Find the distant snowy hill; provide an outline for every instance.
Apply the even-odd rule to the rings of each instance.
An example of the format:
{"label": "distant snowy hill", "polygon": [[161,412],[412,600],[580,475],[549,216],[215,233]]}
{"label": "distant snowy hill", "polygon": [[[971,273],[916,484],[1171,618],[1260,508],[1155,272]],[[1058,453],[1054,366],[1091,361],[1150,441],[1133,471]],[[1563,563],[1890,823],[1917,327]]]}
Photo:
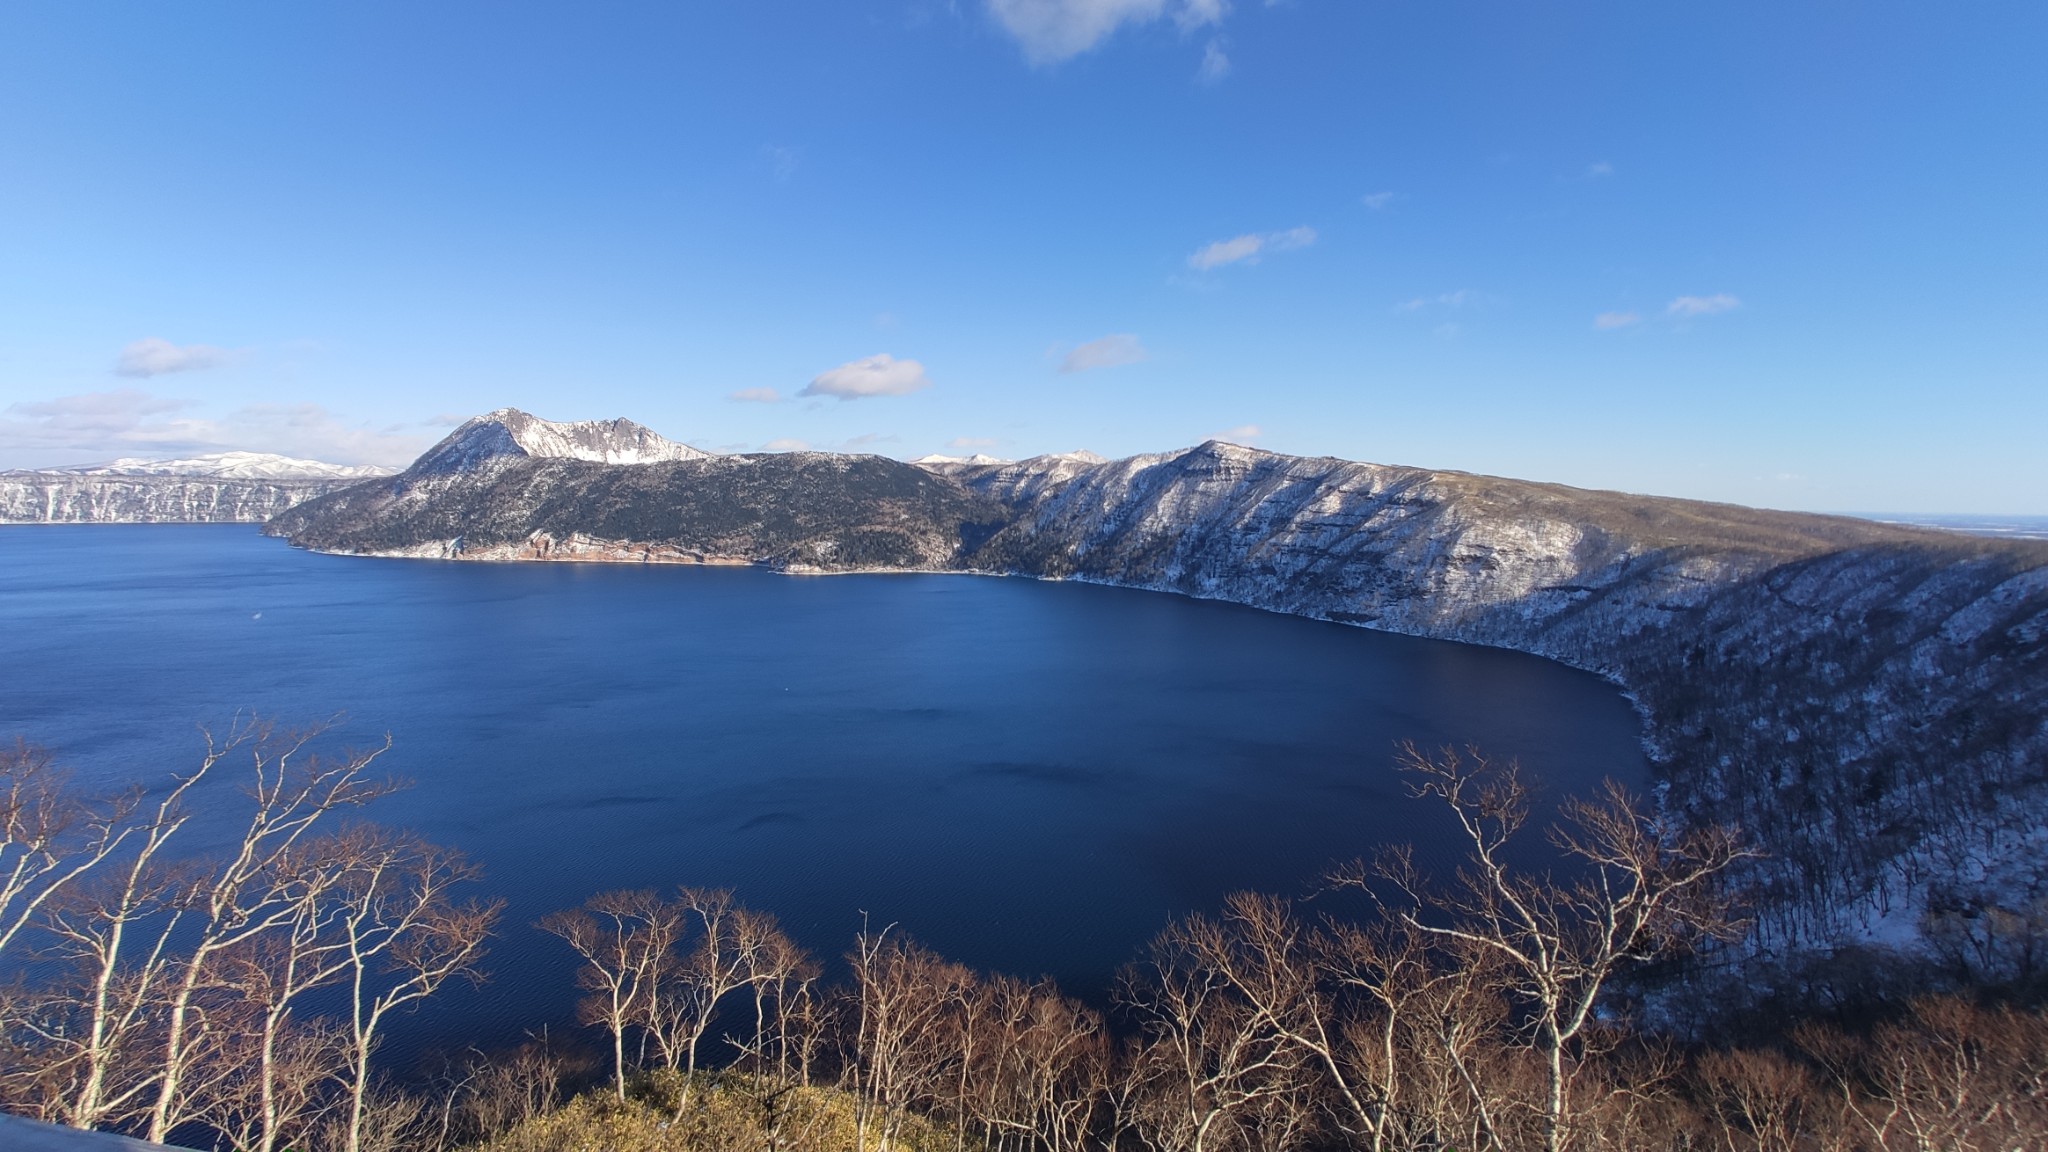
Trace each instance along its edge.
{"label": "distant snowy hill", "polygon": [[390,474],[392,470],[371,466],[346,466],[267,453],[229,451],[181,459],[163,460],[124,458],[105,463],[44,470],[48,472],[82,476],[166,476],[232,479],[296,480],[344,480],[361,479]]}
{"label": "distant snowy hill", "polygon": [[339,465],[272,454],[232,451],[171,460],[119,459],[107,463],[51,469],[0,472],[0,523],[117,523],[262,522],[306,500],[389,472],[375,467]]}

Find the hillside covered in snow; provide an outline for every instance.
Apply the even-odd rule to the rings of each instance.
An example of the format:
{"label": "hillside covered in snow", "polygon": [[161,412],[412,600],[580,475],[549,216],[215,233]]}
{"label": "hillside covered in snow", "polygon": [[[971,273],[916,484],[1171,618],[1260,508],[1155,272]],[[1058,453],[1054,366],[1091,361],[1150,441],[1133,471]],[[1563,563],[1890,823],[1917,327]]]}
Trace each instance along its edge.
{"label": "hillside covered in snow", "polygon": [[265,453],[232,451],[171,460],[121,459],[101,464],[48,469],[0,472],[0,523],[94,523],[263,522],[304,500],[386,473],[384,469],[338,465]]}
{"label": "hillside covered in snow", "polygon": [[473,420],[403,473],[317,498],[280,515],[267,529],[302,546],[347,553],[459,558],[762,562],[800,571],[913,568],[1067,578],[1189,594],[1396,632],[1521,649],[1602,674],[1626,687],[1640,707],[1668,806],[1696,821],[1737,823],[1770,853],[1752,877],[1761,888],[1761,940],[1800,952],[1916,932],[1992,958],[1982,935],[2048,907],[2048,541],[1990,539],[1850,518],[1786,513],[1324,458],[1293,457],[1220,443],[1112,462],[1080,452],[1009,462],[934,458],[914,465],[872,456],[663,454],[636,424],[561,426],[505,411]]}

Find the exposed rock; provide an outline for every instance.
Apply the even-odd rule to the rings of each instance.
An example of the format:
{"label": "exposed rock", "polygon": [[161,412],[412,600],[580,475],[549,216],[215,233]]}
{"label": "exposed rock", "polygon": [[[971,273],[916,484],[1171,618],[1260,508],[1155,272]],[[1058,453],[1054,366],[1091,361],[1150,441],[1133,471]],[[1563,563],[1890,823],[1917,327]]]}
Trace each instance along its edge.
{"label": "exposed rock", "polygon": [[622,418],[607,421],[555,422],[543,420],[515,409],[505,408],[470,419],[419,458],[407,471],[415,475],[450,474],[471,471],[488,462],[525,458],[571,460],[620,465],[631,465],[704,459],[715,454],[667,440],[641,425]]}
{"label": "exposed rock", "polygon": [[2006,889],[2048,885],[2048,866],[2032,850],[2048,822],[2048,542],[1978,538],[1848,518],[1776,512],[1330,459],[1297,458],[1215,442],[1184,451],[1109,461],[1076,452],[1012,463],[900,462],[816,453],[706,458],[630,467],[469,451],[461,430],[402,475],[335,493],[281,515],[269,529],[311,548],[392,555],[764,562],[794,569],[920,568],[1003,572],[1165,590],[1423,636],[1502,646],[1541,654],[1614,678],[1638,701],[1669,806],[1695,820],[1738,822],[1772,853],[1757,871],[1769,933],[1814,942],[1870,930],[1970,886],[1995,903]]}

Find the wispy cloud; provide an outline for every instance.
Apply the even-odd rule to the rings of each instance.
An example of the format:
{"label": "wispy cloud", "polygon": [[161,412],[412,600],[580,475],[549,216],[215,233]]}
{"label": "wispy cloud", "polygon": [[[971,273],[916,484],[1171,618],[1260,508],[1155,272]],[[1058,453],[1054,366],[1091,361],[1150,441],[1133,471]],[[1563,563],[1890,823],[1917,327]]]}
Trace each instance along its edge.
{"label": "wispy cloud", "polygon": [[785,146],[769,144],[762,146],[761,153],[768,165],[773,179],[778,183],[785,183],[793,177],[800,166],[801,158],[797,150]]}
{"label": "wispy cloud", "polygon": [[1124,26],[1146,25],[1170,16],[1184,32],[1219,23],[1228,11],[1228,0],[987,0],[988,10],[998,25],[1020,45],[1027,60],[1036,66],[1059,63],[1096,47]]}
{"label": "wispy cloud", "polygon": [[774,388],[768,387],[744,388],[728,394],[727,399],[734,402],[771,404],[780,402],[784,399]]}
{"label": "wispy cloud", "polygon": [[859,448],[881,443],[898,442],[902,438],[898,435],[871,432],[854,436],[844,441],[844,445],[849,448]]}
{"label": "wispy cloud", "polygon": [[1264,255],[1297,250],[1311,245],[1317,240],[1317,232],[1311,227],[1305,225],[1277,232],[1244,234],[1236,237],[1207,244],[1188,257],[1187,266],[1198,271],[1207,271],[1241,262],[1257,263]]}
{"label": "wispy cloud", "polygon": [[809,450],[809,444],[803,440],[792,438],[778,438],[772,439],[761,445],[761,450],[769,452],[781,452],[804,451]]}
{"label": "wispy cloud", "polygon": [[254,404],[213,419],[192,414],[197,402],[127,388],[15,404],[0,412],[0,452],[44,463],[116,455],[164,457],[225,450],[262,451],[343,464],[404,465],[429,444],[419,425],[378,425],[349,421],[316,404]]}
{"label": "wispy cloud", "polygon": [[135,341],[124,348],[118,357],[114,371],[121,376],[140,378],[209,369],[227,362],[234,355],[229,350],[209,345],[197,344],[180,346],[159,338],[152,337]]}
{"label": "wispy cloud", "polygon": [[960,436],[947,442],[946,447],[958,451],[976,451],[997,446],[999,442],[997,438],[985,437],[974,437]]}
{"label": "wispy cloud", "polygon": [[1636,312],[1602,312],[1593,319],[1593,327],[1598,330],[1614,330],[1630,327],[1640,323],[1641,318]]}
{"label": "wispy cloud", "polygon": [[1244,424],[1215,433],[1208,439],[1243,445],[1248,445],[1262,437],[1263,433],[1259,425],[1253,424]]}
{"label": "wispy cloud", "polygon": [[1396,193],[1389,191],[1381,191],[1361,196],[1361,203],[1369,209],[1376,211],[1385,210],[1396,198]]}
{"label": "wispy cloud", "polygon": [[1431,308],[1459,309],[1478,303],[1480,297],[1478,293],[1469,289],[1460,289],[1429,296],[1418,297],[1396,304],[1396,310],[1404,312],[1416,312]]}
{"label": "wispy cloud", "polygon": [[903,395],[931,387],[922,364],[914,360],[898,360],[889,354],[883,353],[846,363],[820,374],[798,393],[802,396],[829,396],[844,400]]}
{"label": "wispy cloud", "polygon": [[1109,335],[1080,345],[1067,352],[1058,368],[1061,373],[1074,373],[1141,362],[1149,358],[1149,354],[1136,334],[1123,333]]}
{"label": "wispy cloud", "polygon": [[1604,161],[1590,163],[1583,173],[1585,179],[1600,179],[1612,176],[1616,170],[1610,162]]}
{"label": "wispy cloud", "polygon": [[1680,296],[1671,301],[1666,309],[1667,314],[1676,317],[1685,318],[1715,315],[1731,311],[1741,307],[1741,301],[1735,296],[1723,293],[1706,296]]}
{"label": "wispy cloud", "polygon": [[1197,70],[1197,79],[1204,84],[1215,84],[1228,76],[1231,70],[1231,63],[1219,39],[1211,39],[1206,45],[1203,58]]}

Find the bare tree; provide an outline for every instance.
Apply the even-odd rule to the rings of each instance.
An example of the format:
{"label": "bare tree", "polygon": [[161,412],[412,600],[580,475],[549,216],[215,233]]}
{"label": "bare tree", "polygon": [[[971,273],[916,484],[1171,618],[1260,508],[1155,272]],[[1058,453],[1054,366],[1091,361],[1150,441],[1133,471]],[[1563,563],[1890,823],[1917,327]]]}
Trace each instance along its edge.
{"label": "bare tree", "polygon": [[1814,1108],[1816,1089],[1809,1069],[1772,1050],[1705,1051],[1695,1063],[1694,1076],[1708,1107],[1708,1122],[1716,1128],[1725,1152],[1797,1152],[1803,1146],[1807,1120]]}
{"label": "bare tree", "polygon": [[67,776],[54,768],[46,750],[18,742],[13,749],[0,751],[0,955],[16,939],[47,902],[113,854],[138,828],[131,820],[140,798],[133,789],[95,800],[80,799],[70,788]]}
{"label": "bare tree", "polygon": [[[744,959],[743,977],[752,1001],[751,1039],[733,1041],[750,1071],[779,1085],[792,1082],[793,1070],[807,1068],[807,1061],[798,1060],[791,1027],[804,1016],[804,1007],[821,972],[815,962],[782,930],[772,914],[735,909],[734,930],[737,950]],[[806,1074],[800,1082],[809,1082]]]}
{"label": "bare tree", "polygon": [[1795,1030],[1797,1046],[1819,1064],[1838,1101],[1841,1124],[1858,1135],[1865,1146],[1890,1152],[1991,1152],[2042,1147],[2048,1139],[2048,1015],[1974,1006],[1955,997],[1926,997],[1913,1001],[1904,1019],[1882,1023],[1863,1036],[1816,1023]]}
{"label": "bare tree", "polygon": [[1296,1107],[1303,1092],[1303,1051],[1278,1028],[1272,1018],[1240,994],[1222,957],[1233,949],[1226,930],[1219,922],[1198,914],[1175,923],[1153,940],[1143,965],[1125,971],[1118,990],[1119,1001],[1136,1018],[1146,1041],[1130,1071],[1148,1088],[1140,1094],[1139,1127],[1153,1148],[1206,1152],[1241,1140],[1270,1106]]}
{"label": "bare tree", "polygon": [[294,848],[322,816],[338,808],[359,806],[393,790],[397,784],[365,777],[372,763],[391,746],[388,736],[381,747],[328,759],[314,754],[308,746],[328,729],[326,724],[288,732],[258,720],[238,724],[223,741],[208,734],[207,768],[237,748],[249,754],[252,773],[246,792],[253,806],[239,843],[226,858],[190,873],[175,900],[193,935],[165,988],[164,1022],[156,1096],[146,1127],[147,1139],[161,1143],[186,1116],[178,1107],[186,1097],[181,1082],[198,1050],[191,1024],[195,998],[212,977],[219,955],[289,925],[300,909],[299,872],[285,865]]}
{"label": "bare tree", "polygon": [[668,970],[672,978],[656,982],[657,997],[649,1001],[648,1022],[666,1066],[684,1073],[679,1107],[687,1106],[701,1043],[728,997],[747,986],[764,959],[759,953],[770,944],[757,915],[735,906],[730,890],[682,888],[677,903],[696,922],[695,942],[688,954]]}
{"label": "bare tree", "polygon": [[1731,936],[1736,923],[1714,889],[1715,879],[1750,853],[1726,830],[1711,827],[1682,830],[1650,814],[1622,786],[1608,781],[1597,801],[1569,801],[1550,837],[1574,873],[1565,879],[1520,873],[1508,864],[1504,852],[1530,816],[1530,795],[1514,762],[1494,763],[1475,751],[1425,754],[1410,745],[1399,758],[1414,795],[1441,799],[1455,818],[1467,847],[1467,861],[1452,884],[1437,887],[1423,880],[1407,850],[1389,853],[1374,867],[1337,876],[1382,898],[1383,907],[1412,929],[1440,939],[1453,950],[1486,955],[1501,965],[1502,978],[1527,1018],[1532,1043],[1543,1064],[1545,1081],[1540,1110],[1541,1140],[1546,1152],[1558,1152],[1567,1140],[1575,1046],[1587,1029],[1602,991],[1616,972],[1707,937]]}
{"label": "bare tree", "polygon": [[167,847],[192,816],[184,799],[243,737],[239,731],[224,742],[209,741],[206,753],[192,772],[173,776],[173,784],[131,829],[108,835],[135,843],[111,873],[59,894],[43,908],[53,956],[69,968],[73,982],[40,999],[11,1022],[32,1046],[42,1115],[87,1130],[129,1116],[165,1078],[163,1070],[139,1058],[135,1050],[154,1021],[152,1014],[176,961],[169,947],[187,912],[181,896],[193,886],[190,869],[163,865]]}
{"label": "bare tree", "polygon": [[619,1100],[626,1099],[626,1039],[629,1031],[641,1025],[659,993],[659,986],[672,959],[672,948],[680,929],[676,909],[649,890],[599,892],[578,908],[550,914],[535,925],[567,943],[584,960],[577,983],[588,993],[578,1011],[584,1022],[604,1026],[612,1040],[614,1093]]}
{"label": "bare tree", "polygon": [[[391,1013],[429,997],[452,979],[482,979],[478,964],[502,907],[502,901],[457,903],[451,890],[478,877],[477,869],[456,852],[407,836],[364,826],[336,840],[348,866],[338,886],[341,904],[336,929],[345,944],[350,1011],[345,1034],[350,1062],[346,1075],[346,1151],[365,1152],[366,1117],[377,1100],[371,1064],[383,1023]],[[386,1098],[385,1119],[402,1109]]]}
{"label": "bare tree", "polygon": [[306,1136],[333,1105],[328,1089],[348,1063],[346,1039],[333,1021],[289,1019],[265,1028],[260,1016],[265,1006],[252,1004],[241,1028],[227,1031],[227,1042],[199,1066],[196,1116],[241,1152],[275,1149]]}
{"label": "bare tree", "polygon": [[911,1107],[938,1088],[947,1054],[939,1036],[949,1001],[955,999],[961,986],[972,981],[972,973],[893,933],[893,925],[875,933],[865,923],[848,958],[853,973],[850,1049],[845,1060],[848,1086],[854,1097],[856,1152],[891,1146]]}

